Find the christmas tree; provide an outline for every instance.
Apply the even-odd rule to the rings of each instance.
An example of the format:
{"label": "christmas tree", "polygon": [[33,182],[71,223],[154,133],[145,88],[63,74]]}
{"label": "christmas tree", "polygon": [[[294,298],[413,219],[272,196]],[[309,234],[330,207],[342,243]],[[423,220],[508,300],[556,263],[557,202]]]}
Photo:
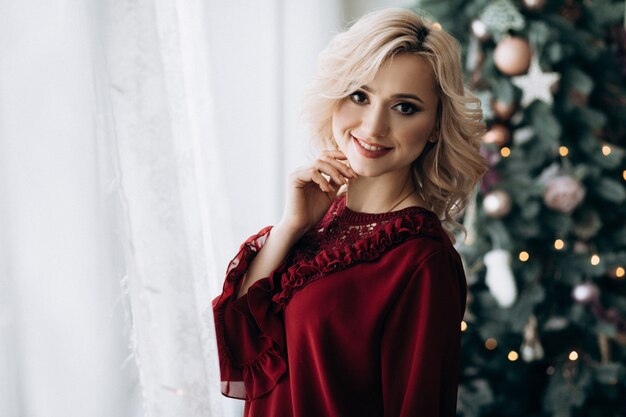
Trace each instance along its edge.
{"label": "christmas tree", "polygon": [[461,416],[581,416],[626,417],[626,166],[626,20],[623,1],[599,0],[494,0],[423,0],[415,10],[426,15],[457,37],[462,45],[468,85],[481,100],[487,129],[481,146],[490,168],[467,208],[463,220],[468,232],[457,246],[465,261],[469,287],[468,304],[463,324],[463,357],[458,409]]}

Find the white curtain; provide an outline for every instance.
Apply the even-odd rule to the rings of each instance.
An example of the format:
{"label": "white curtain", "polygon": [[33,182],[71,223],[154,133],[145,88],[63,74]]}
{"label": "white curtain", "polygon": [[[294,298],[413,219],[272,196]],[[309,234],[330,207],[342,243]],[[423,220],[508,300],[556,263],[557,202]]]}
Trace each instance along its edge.
{"label": "white curtain", "polygon": [[215,145],[211,98],[206,12],[202,1],[42,1],[0,1],[0,415],[4,417],[223,416],[210,307],[211,296],[219,292],[225,261],[212,237],[229,246],[230,226]]}
{"label": "white curtain", "polygon": [[106,110],[106,136],[113,138],[112,159],[116,164],[116,178],[112,186],[120,201],[120,214],[127,269],[123,281],[133,329],[133,351],[140,373],[144,409],[147,416],[222,416],[222,397],[220,393],[215,339],[210,306],[211,295],[218,292],[222,281],[218,266],[219,248],[228,245],[230,220],[221,183],[221,167],[214,124],[205,2],[200,0],[111,0],[104,12],[105,43],[110,113]]}
{"label": "white curtain", "polygon": [[139,415],[137,374],[133,363],[123,361],[129,354],[127,334],[120,298],[119,273],[120,261],[113,213],[114,199],[107,191],[110,172],[102,146],[105,139],[98,134],[100,104],[94,89],[99,83],[93,2],[50,2],[45,0],[24,2],[4,0],[0,2],[0,417],[102,417]]}

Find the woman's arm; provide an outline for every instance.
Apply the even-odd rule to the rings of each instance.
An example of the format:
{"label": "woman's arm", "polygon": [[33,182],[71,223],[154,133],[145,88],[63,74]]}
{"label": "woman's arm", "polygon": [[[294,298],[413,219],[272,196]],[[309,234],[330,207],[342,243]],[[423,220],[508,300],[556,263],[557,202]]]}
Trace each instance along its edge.
{"label": "woman's arm", "polygon": [[237,298],[239,298],[246,294],[249,288],[258,280],[269,276],[282,262],[295,242],[303,235],[303,231],[291,230],[279,224],[272,228],[262,249],[254,259],[249,267],[241,286]]}
{"label": "woman's arm", "polygon": [[[289,177],[286,202],[282,219],[271,231],[263,247],[250,265],[237,297],[242,297],[255,282],[270,275],[284,260],[292,246],[309,230],[319,222],[337,196],[340,186],[347,183],[348,178],[357,178],[357,174],[340,160],[346,160],[345,155],[340,151],[323,151],[319,158],[310,166],[293,172]],[[327,175],[328,179],[321,174]]]}
{"label": "woman's arm", "polygon": [[413,274],[397,301],[391,309],[384,326],[381,348],[381,365],[384,417],[390,417],[455,417],[460,368],[461,322],[464,313],[466,284],[461,262],[453,248],[432,253]]}

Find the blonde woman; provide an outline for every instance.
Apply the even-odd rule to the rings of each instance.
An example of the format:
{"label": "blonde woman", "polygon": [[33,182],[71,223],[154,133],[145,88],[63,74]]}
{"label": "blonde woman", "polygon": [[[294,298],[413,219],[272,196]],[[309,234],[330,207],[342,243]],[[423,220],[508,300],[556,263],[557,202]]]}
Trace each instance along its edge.
{"label": "blonde woman", "polygon": [[483,129],[479,102],[464,90],[458,44],[450,35],[407,10],[392,9],[371,13],[354,24],[348,31],[337,35],[321,55],[318,74],[307,96],[305,111],[313,128],[314,139],[322,150],[318,159],[309,166],[293,173],[288,180],[288,196],[281,221],[249,238],[229,266],[222,295],[213,301],[224,395],[245,399],[246,417],[455,416],[460,362],[460,325],[465,309],[466,283],[461,260],[453,247],[451,230],[460,226],[454,219],[463,208],[468,194],[486,169],[477,149]]}

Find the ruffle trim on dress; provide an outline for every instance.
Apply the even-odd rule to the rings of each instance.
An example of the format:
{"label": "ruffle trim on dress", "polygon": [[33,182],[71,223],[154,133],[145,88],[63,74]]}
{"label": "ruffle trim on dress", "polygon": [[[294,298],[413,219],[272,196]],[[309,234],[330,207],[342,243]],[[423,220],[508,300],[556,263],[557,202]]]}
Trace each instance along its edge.
{"label": "ruffle trim on dress", "polygon": [[279,351],[272,347],[261,353],[259,357],[249,363],[244,365],[242,371],[244,384],[247,395],[247,399],[252,400],[267,394],[277,385],[279,380],[287,372],[287,366],[283,357]]}
{"label": "ruffle trim on dress", "polygon": [[[275,303],[285,306],[296,292],[305,286],[329,273],[347,268],[358,263],[371,261],[378,258],[389,249],[409,239],[419,236],[426,237],[441,238],[440,221],[433,215],[431,216],[401,216],[380,225],[368,237],[360,239],[351,244],[346,244],[332,249],[322,250],[312,259],[296,263],[284,271],[277,270],[274,274],[279,273],[282,291],[272,297]],[[273,275],[270,280],[275,281]]]}
{"label": "ruffle trim on dress", "polygon": [[[257,234],[249,238],[241,247],[239,252],[229,265],[222,294],[213,303],[213,307],[222,383],[222,394],[229,397],[252,400],[267,394],[275,387],[282,376],[286,373],[287,367],[286,360],[281,352],[284,351],[284,338],[282,321],[273,313],[271,295],[271,285],[268,279],[262,279],[251,286],[246,295],[239,301],[236,297],[245,274],[250,263],[262,247],[272,227],[266,227]],[[269,346],[265,349],[254,359],[245,363],[237,363],[232,354],[226,342],[225,321],[226,307],[237,308],[234,304],[238,302],[247,302],[252,316],[257,323],[260,331],[260,337],[268,342]]]}
{"label": "ruffle trim on dress", "polygon": [[[254,400],[267,394],[273,390],[287,370],[287,365],[285,360],[279,350],[274,345],[260,353],[258,357],[253,360],[238,367],[238,372],[226,372],[222,371],[222,381],[221,386],[222,394],[229,397],[246,400]],[[228,351],[227,347],[222,343],[218,343],[218,349],[220,352],[220,365],[221,369],[233,369],[232,363],[225,358],[222,354]]]}

